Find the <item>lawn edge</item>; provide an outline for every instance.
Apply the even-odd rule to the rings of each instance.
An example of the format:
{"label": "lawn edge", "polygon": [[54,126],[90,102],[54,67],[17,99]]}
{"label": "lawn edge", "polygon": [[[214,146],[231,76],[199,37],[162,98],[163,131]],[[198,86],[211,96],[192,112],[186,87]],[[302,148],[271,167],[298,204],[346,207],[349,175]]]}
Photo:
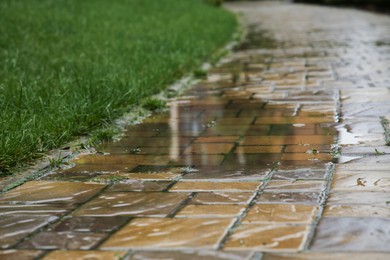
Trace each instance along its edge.
{"label": "lawn edge", "polygon": [[[92,136],[76,136],[71,141],[66,143],[60,147],[44,153],[42,157],[33,161],[26,166],[21,166],[22,170],[17,170],[8,175],[0,177],[0,194],[4,193],[21,185],[29,181],[35,180],[47,174],[52,171],[62,168],[70,168],[74,166],[68,162],[78,156],[88,154],[95,154],[97,150],[93,147],[100,143],[98,142],[93,145],[89,145]],[[223,63],[223,59],[231,54],[236,46],[237,46],[245,39],[247,32],[245,24],[239,14],[234,13],[224,7],[223,8],[234,15],[237,21],[237,29],[232,35],[230,41],[222,47],[214,51],[210,56],[198,69],[206,71]],[[142,107],[142,105],[130,105],[126,110],[128,111],[121,116],[114,120],[112,124],[108,124],[92,130],[91,133],[97,131],[110,127],[116,130],[117,134],[112,137],[115,140],[120,139],[123,134],[126,127],[132,125],[138,124],[147,118],[159,112],[157,111],[150,111]],[[157,94],[152,96],[153,97],[167,101],[171,98],[179,96],[186,90],[202,80],[193,76],[193,71],[190,71],[181,78],[169,85],[162,91]],[[174,92],[176,94],[168,98],[168,93]],[[56,164],[53,168],[53,162],[61,162]],[[140,101],[140,104],[145,100],[146,98]]]}

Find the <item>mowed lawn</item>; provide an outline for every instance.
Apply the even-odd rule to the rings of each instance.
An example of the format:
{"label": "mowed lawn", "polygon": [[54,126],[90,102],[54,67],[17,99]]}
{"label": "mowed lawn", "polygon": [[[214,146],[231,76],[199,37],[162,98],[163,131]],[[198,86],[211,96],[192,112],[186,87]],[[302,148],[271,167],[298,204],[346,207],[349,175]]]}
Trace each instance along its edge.
{"label": "mowed lawn", "polygon": [[8,174],[21,165],[27,163],[40,156],[49,149],[55,148],[68,141],[74,136],[83,135],[121,115],[130,105],[139,103],[142,99],[156,93],[185,74],[195,69],[215,51],[230,40],[237,27],[235,17],[224,9],[207,5],[201,0],[2,0],[0,4],[0,175]]}

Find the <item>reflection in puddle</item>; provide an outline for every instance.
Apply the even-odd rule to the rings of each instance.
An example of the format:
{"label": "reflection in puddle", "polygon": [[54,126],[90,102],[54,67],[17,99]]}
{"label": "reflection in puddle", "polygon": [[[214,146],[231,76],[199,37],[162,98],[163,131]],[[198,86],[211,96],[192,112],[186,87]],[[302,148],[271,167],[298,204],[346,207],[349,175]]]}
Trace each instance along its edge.
{"label": "reflection in puddle", "polygon": [[338,139],[338,143],[341,145],[350,145],[359,144],[360,139],[358,135],[356,134],[351,133],[347,126],[345,125],[341,125],[337,127],[338,133],[339,131]]}

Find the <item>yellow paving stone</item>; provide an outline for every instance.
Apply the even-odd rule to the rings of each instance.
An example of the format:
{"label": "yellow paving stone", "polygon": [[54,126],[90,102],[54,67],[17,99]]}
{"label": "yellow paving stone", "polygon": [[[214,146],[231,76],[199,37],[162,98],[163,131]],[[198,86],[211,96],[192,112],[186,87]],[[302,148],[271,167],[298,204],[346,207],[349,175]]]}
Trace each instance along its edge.
{"label": "yellow paving stone", "polygon": [[119,260],[123,258],[126,254],[126,252],[124,251],[100,251],[96,250],[82,251],[68,251],[56,250],[58,251],[53,251],[51,252],[42,259],[45,260],[58,260],[58,259],[77,260]]}
{"label": "yellow paving stone", "polygon": [[324,217],[373,217],[390,218],[390,207],[383,206],[369,205],[333,205],[331,206],[326,206],[324,212]]}
{"label": "yellow paving stone", "polygon": [[337,191],[389,191],[390,185],[390,176],[389,172],[385,171],[374,171],[352,172],[340,172],[336,171],[333,180],[332,186],[332,190]]}
{"label": "yellow paving stone", "polygon": [[236,150],[235,149],[235,153],[281,153],[283,147],[281,146],[275,146],[271,145],[267,146],[251,145],[248,145],[244,146],[238,146]]}
{"label": "yellow paving stone", "polygon": [[234,143],[238,141],[239,140],[239,136],[212,136],[210,137],[197,137],[199,138],[195,139],[195,143]]}
{"label": "yellow paving stone", "polygon": [[344,253],[330,252],[316,253],[308,252],[310,253],[304,252],[305,253],[283,254],[275,254],[267,253],[263,255],[262,260],[314,260],[312,259],[321,260],[330,260],[328,259],[337,260],[344,260],[348,259],[361,260],[368,260],[366,259],[375,260],[389,260],[389,254],[383,253],[365,253],[361,252],[357,253],[350,252]]}
{"label": "yellow paving stone", "polygon": [[250,201],[248,200],[255,194],[252,192],[233,192],[235,193],[229,192],[199,192],[193,197],[192,202],[198,204],[246,204]]}
{"label": "yellow paving stone", "polygon": [[258,118],[255,122],[256,125],[261,124],[267,124],[265,125],[272,124],[305,124],[326,123],[332,123],[334,122],[334,118],[329,116],[330,117],[264,117]]}
{"label": "yellow paving stone", "polygon": [[160,259],[169,260],[178,260],[182,259],[189,260],[197,260],[201,259],[214,260],[249,260],[254,253],[252,252],[227,251],[212,250],[186,250],[182,251],[139,251],[132,254],[130,260],[162,260]]}
{"label": "yellow paving stone", "polygon": [[304,205],[294,204],[257,204],[252,207],[247,214],[243,220],[243,224],[264,223],[290,223],[311,224],[317,212],[318,208],[317,206]]}
{"label": "yellow paving stone", "polygon": [[58,219],[58,218],[54,216],[24,215],[9,215],[5,216],[0,216],[0,249],[8,249],[19,242],[22,239],[28,236],[35,231],[50,223]]}
{"label": "yellow paving stone", "polygon": [[27,260],[39,258],[37,257],[43,253],[43,252],[39,250],[20,250],[10,249],[8,250],[0,250],[0,259],[5,260],[14,260],[12,259],[19,260]]}
{"label": "yellow paving stone", "polygon": [[169,162],[170,159],[168,155],[144,155],[130,154],[128,155],[91,155],[81,156],[75,159],[73,163],[82,164],[87,164],[106,165],[104,164],[113,165],[119,164],[136,165],[161,165]]}
{"label": "yellow paving stone", "polygon": [[168,171],[167,173],[163,172],[164,173],[127,173],[123,175],[129,179],[140,180],[171,180],[181,176],[181,174],[169,173]]}
{"label": "yellow paving stone", "polygon": [[308,234],[308,227],[304,225],[260,224],[243,224],[236,229],[226,243],[224,248],[227,250],[258,250],[267,252],[268,251],[297,251],[301,250]]}
{"label": "yellow paving stone", "polygon": [[383,206],[387,206],[390,196],[390,192],[376,191],[334,191],[334,193],[331,189],[327,203],[329,205],[370,205]]}
{"label": "yellow paving stone", "polygon": [[231,218],[238,215],[245,209],[245,205],[217,205],[213,204],[215,205],[188,205],[181,209],[175,216],[175,217],[182,218],[186,218],[209,217],[213,217],[211,218],[218,217],[227,217]]}
{"label": "yellow paving stone", "polygon": [[330,151],[331,145],[324,144],[322,145],[287,145],[284,151],[286,153],[305,153],[310,154],[308,153],[313,153],[317,152],[321,154],[323,153],[328,154]]}
{"label": "yellow paving stone", "polygon": [[276,181],[272,181],[267,184],[265,188],[266,191],[273,190],[285,190],[290,192],[295,191],[301,192],[316,191],[320,191],[323,187],[325,182],[323,181],[309,180],[302,180],[294,181],[296,180],[291,181],[277,180]]}
{"label": "yellow paving stone", "polygon": [[129,224],[122,228],[101,245],[100,248],[112,250],[135,249],[146,249],[150,248],[157,249],[186,249],[190,248],[209,249],[215,249],[228,227],[231,225],[232,219],[216,218],[194,219],[166,219],[144,218],[142,219],[134,219]]}
{"label": "yellow paving stone", "polygon": [[282,160],[314,160],[331,161],[332,159],[332,155],[328,153],[284,153],[282,156]]}
{"label": "yellow paving stone", "polygon": [[333,143],[333,136],[321,135],[305,135],[299,136],[292,135],[288,136],[248,136],[244,138],[242,145],[308,145],[325,144],[329,144]]}
{"label": "yellow paving stone", "polygon": [[149,192],[106,192],[85,204],[73,213],[74,216],[120,216],[144,216],[165,217],[173,210],[184,200],[187,198],[188,194],[184,193]]}
{"label": "yellow paving stone", "polygon": [[66,203],[70,204],[77,203],[81,203],[87,200],[96,194],[105,187],[105,185],[88,183],[72,182],[61,182],[39,181],[30,181],[6,193],[0,195],[0,203],[21,202],[38,204],[39,203]]}
{"label": "yellow paving stone", "polygon": [[389,243],[390,243],[390,219],[388,218],[358,217],[327,217],[322,218],[316,230],[316,234],[311,247],[312,251],[343,252],[349,252],[353,251],[366,252],[383,252],[390,253]]}
{"label": "yellow paving stone", "polygon": [[227,154],[232,149],[234,145],[233,144],[223,143],[195,143],[185,149],[184,154]]}
{"label": "yellow paving stone", "polygon": [[254,191],[263,183],[259,182],[189,182],[179,182],[172,187],[170,191],[180,192],[197,191],[195,192],[210,191],[218,191],[233,192]]}

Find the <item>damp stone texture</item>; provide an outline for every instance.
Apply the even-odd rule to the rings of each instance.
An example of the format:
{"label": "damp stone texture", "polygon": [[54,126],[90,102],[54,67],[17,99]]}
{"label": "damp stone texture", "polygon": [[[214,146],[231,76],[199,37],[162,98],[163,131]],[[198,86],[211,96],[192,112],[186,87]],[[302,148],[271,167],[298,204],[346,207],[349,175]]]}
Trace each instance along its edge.
{"label": "damp stone texture", "polygon": [[217,66],[209,70],[207,78],[195,84],[181,96],[170,100],[167,111],[155,114],[137,125],[128,126],[120,141],[102,143],[95,154],[80,155],[71,162],[72,168],[59,169],[0,194],[0,259],[210,259],[262,260],[328,259],[383,260],[390,259],[390,149],[386,144],[389,140],[390,96],[390,16],[356,10],[277,2],[254,1],[229,3],[225,7],[239,14],[248,33],[245,40]]}

